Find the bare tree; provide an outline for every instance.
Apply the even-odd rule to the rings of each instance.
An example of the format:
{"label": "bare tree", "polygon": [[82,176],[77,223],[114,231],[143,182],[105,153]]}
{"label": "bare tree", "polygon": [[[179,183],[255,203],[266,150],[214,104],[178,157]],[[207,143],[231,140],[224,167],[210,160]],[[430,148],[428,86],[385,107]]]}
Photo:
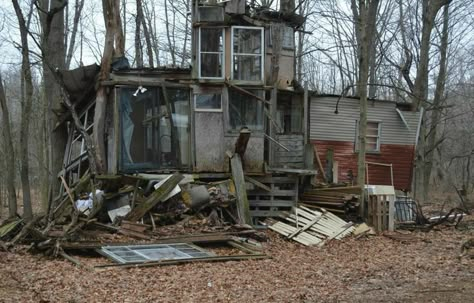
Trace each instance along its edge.
{"label": "bare tree", "polygon": [[[120,0],[102,0],[104,21],[106,26],[106,31],[104,47],[100,70],[98,79],[99,83],[109,78],[110,68],[113,57],[122,57],[124,54],[124,42],[120,14]],[[106,168],[105,147],[105,118],[107,98],[106,87],[100,86],[97,92],[94,118],[93,137],[95,149],[96,163],[91,163],[91,173],[104,173]]]}
{"label": "bare tree", "polygon": [[84,0],[76,0],[74,9],[73,28],[71,34],[71,38],[69,44],[67,52],[65,67],[68,69],[70,68],[71,62],[75,48],[76,35],[77,35],[78,28],[81,15],[84,5]]}
{"label": "bare tree", "polygon": [[2,79],[0,74],[0,105],[2,112],[2,121],[3,147],[5,150],[6,176],[7,190],[8,194],[9,216],[10,218],[14,218],[17,214],[17,205],[15,185],[15,161],[13,144],[11,131],[10,124],[10,117],[6,101],[6,97]]}
{"label": "bare tree", "polygon": [[[356,18],[356,31],[359,37],[358,41],[359,67],[359,74],[358,89],[360,101],[359,137],[358,140],[359,145],[358,160],[358,174],[357,178],[358,184],[361,188],[361,199],[360,212],[361,216],[364,216],[365,208],[365,201],[364,196],[365,190],[364,186],[365,182],[366,163],[365,159],[366,153],[366,140],[367,118],[367,96],[368,92],[367,88],[369,76],[369,62],[372,48],[371,44],[374,43],[373,37],[375,33],[377,10],[378,10],[379,0],[359,0],[358,2],[357,9],[352,8]],[[353,6],[356,2],[353,0]]]}
{"label": "bare tree", "polygon": [[20,31],[21,43],[22,63],[21,67],[22,83],[21,101],[22,107],[20,137],[20,148],[21,168],[20,175],[22,184],[23,202],[23,215],[24,219],[29,220],[33,217],[29,176],[29,144],[28,139],[30,135],[29,130],[33,93],[33,86],[31,70],[31,65],[29,56],[28,33],[27,25],[20,7],[17,0],[12,0],[15,11],[18,21]]}

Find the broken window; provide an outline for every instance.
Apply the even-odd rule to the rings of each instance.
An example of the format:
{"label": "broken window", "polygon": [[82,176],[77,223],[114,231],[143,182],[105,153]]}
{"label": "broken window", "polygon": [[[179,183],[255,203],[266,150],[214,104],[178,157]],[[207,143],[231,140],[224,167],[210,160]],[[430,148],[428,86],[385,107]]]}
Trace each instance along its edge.
{"label": "broken window", "polygon": [[277,113],[276,120],[279,127],[279,134],[296,134],[302,132],[303,112],[303,107],[301,98],[292,97],[291,95],[282,94],[278,95],[277,106]]}
{"label": "broken window", "polygon": [[188,130],[189,124],[189,93],[187,89],[175,88],[169,88],[165,91],[161,88],[151,88],[139,90],[124,87],[119,90],[120,106],[121,149],[120,158],[122,170],[177,168],[182,168],[189,164],[189,134]]}
{"label": "broken window", "polygon": [[[366,151],[369,152],[379,152],[380,150],[380,141],[381,127],[381,123],[376,121],[367,121],[366,138]],[[358,151],[359,149],[359,145],[358,134],[359,124],[357,120],[356,122],[355,150]]]}
{"label": "broken window", "polygon": [[199,78],[212,79],[222,79],[224,76],[224,28],[199,28]]}
{"label": "broken window", "polygon": [[[252,131],[263,130],[263,104],[258,99],[247,94],[244,94],[234,89],[229,89],[229,108],[228,113],[229,125],[231,130],[240,130],[243,126],[248,127]],[[256,90],[248,90],[253,94],[262,97],[263,95],[262,91]]]}
{"label": "broken window", "polygon": [[214,94],[210,93],[208,94],[196,94],[195,97],[195,110],[198,111],[220,111],[222,110],[221,101],[221,94],[215,93]]}
{"label": "broken window", "polygon": [[143,245],[119,246],[103,246],[98,252],[118,263],[126,264],[127,263],[136,263],[165,260],[174,260],[211,257],[215,255],[195,245],[184,243],[178,243],[176,244],[165,244]]}
{"label": "broken window", "polygon": [[233,67],[232,76],[234,80],[259,81],[263,80],[264,51],[263,42],[264,33],[263,28],[257,27],[248,27],[234,26],[232,29],[232,65]]}

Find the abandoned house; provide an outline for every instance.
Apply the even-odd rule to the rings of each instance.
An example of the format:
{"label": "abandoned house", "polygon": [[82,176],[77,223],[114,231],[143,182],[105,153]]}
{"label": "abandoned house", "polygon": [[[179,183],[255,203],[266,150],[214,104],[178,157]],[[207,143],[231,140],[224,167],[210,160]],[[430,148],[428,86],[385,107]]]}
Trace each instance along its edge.
{"label": "abandoned house", "polygon": [[[392,101],[378,100],[368,100],[368,110],[366,154],[366,184],[377,185],[393,185],[396,189],[410,191],[412,178],[416,144],[421,122],[421,113],[412,111],[406,103],[398,104]],[[358,120],[360,116],[359,99],[355,98],[326,95],[319,95],[311,98],[310,109],[310,139],[323,165],[326,175],[331,182],[355,182],[357,170],[358,133]]]}
{"label": "abandoned house", "polygon": [[[357,99],[343,98],[339,103],[339,115],[333,115],[336,97],[313,95],[295,81],[295,33],[305,20],[292,10],[276,12],[272,10],[249,8],[244,0],[232,0],[223,2],[201,1],[194,0],[192,6],[192,52],[190,68],[163,67],[152,69],[134,69],[113,65],[110,79],[100,84],[108,87],[105,141],[108,174],[122,174],[149,173],[155,176],[179,171],[196,179],[228,179],[231,173],[229,157],[235,152],[241,156],[244,174],[252,180],[247,187],[251,215],[255,218],[271,216],[282,210],[290,210],[298,198],[298,187],[304,176],[316,175],[313,145],[317,146],[320,158],[331,171],[333,181],[351,181],[351,171],[356,172],[356,129],[358,110]],[[369,166],[368,182],[394,183],[397,188],[409,188],[413,150],[418,124],[418,114],[407,112],[393,102],[373,101],[369,110],[370,154],[367,159],[372,162],[393,165],[393,182],[384,168]],[[72,123],[68,123],[69,139],[65,153],[63,174],[68,184],[74,184],[89,167],[83,139]],[[94,110],[93,93],[86,93],[94,88],[83,83],[79,90],[82,95],[75,104],[86,130],[92,133]],[[84,78],[93,79],[98,70],[96,65],[65,73],[65,81],[77,84]],[[242,135],[248,139],[243,149],[235,144]]]}

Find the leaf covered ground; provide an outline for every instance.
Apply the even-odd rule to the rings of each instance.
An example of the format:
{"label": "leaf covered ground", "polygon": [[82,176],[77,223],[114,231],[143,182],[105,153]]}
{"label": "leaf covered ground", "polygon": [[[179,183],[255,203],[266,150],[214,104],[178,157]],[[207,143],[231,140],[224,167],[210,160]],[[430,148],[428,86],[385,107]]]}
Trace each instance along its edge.
{"label": "leaf covered ground", "polygon": [[65,260],[48,258],[41,255],[33,255],[18,247],[13,252],[0,252],[0,302],[7,302],[471,302],[474,295],[474,260],[467,257],[458,258],[462,242],[474,237],[474,230],[459,231],[451,227],[443,227],[433,231],[409,233],[417,240],[404,243],[379,235],[359,238],[350,237],[340,241],[334,241],[321,248],[307,247],[286,240],[268,230],[269,239],[264,245],[264,251],[272,258],[267,260],[237,261],[218,263],[199,263],[159,267],[124,269],[117,268],[93,269],[92,266],[105,263],[105,259],[98,257],[76,256],[87,268],[79,268]]}

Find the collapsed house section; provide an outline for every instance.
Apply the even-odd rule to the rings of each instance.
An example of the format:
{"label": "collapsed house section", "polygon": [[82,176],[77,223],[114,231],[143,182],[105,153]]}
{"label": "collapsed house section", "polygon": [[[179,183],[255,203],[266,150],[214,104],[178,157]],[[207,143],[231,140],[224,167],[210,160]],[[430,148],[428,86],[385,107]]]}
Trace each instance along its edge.
{"label": "collapsed house section", "polygon": [[[255,224],[279,211],[286,211],[295,205],[298,197],[298,186],[306,177],[316,174],[311,161],[313,154],[309,147],[307,127],[308,94],[295,80],[295,50],[294,35],[305,19],[291,11],[278,11],[237,0],[221,2],[195,0],[192,6],[192,45],[191,68],[164,67],[153,69],[130,69],[123,57],[113,64],[109,79],[99,84],[108,87],[107,111],[104,119],[106,175],[132,175],[136,173],[166,175],[176,172],[191,174],[205,182],[233,178],[236,188],[244,187],[241,199],[246,200],[253,219],[245,222]],[[60,174],[69,186],[75,184],[87,173],[88,161],[84,139],[69,121],[69,140],[66,150],[64,169]],[[93,130],[94,105],[93,98],[81,98],[74,103],[80,114],[80,119],[89,135]],[[240,165],[244,177],[238,182],[235,175]],[[66,194],[63,185],[60,197]]]}

